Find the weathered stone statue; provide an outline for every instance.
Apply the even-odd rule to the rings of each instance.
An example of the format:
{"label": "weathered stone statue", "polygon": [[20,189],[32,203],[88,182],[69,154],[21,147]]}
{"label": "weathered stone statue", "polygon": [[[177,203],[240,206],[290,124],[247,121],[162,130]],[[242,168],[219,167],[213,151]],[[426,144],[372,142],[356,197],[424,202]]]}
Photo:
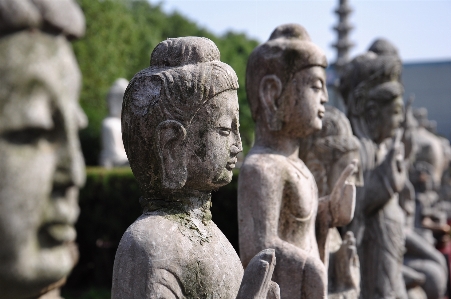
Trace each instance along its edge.
{"label": "weathered stone statue", "polygon": [[59,290],[78,259],[78,251],[74,242],[76,235],[74,225],[80,211],[77,202],[78,190],[83,184],[85,176],[83,159],[79,145],[78,130],[87,124],[87,120],[78,103],[81,75],[68,38],[72,39],[84,35],[84,16],[74,0],[46,1],[40,0],[30,1],[0,0],[0,299],[42,298],[53,299],[60,298]]}
{"label": "weathered stone statue", "polygon": [[434,299],[443,298],[446,291],[448,272],[446,261],[442,254],[434,248],[435,240],[432,231],[438,236],[445,236],[449,231],[449,227],[446,222],[447,218],[445,211],[442,211],[437,191],[440,185],[441,178],[444,171],[444,166],[449,163],[444,150],[444,146],[440,138],[429,131],[418,121],[419,125],[414,128],[416,148],[414,154],[413,165],[409,168],[410,179],[415,189],[414,190],[411,203],[413,212],[407,215],[406,245],[406,252],[404,258],[404,264],[419,273],[423,276],[423,283],[419,285],[425,292],[428,299]]}
{"label": "weathered stone statue", "polygon": [[326,226],[331,227],[347,224],[352,218],[354,210],[355,186],[345,181],[355,171],[355,165],[351,165],[342,173],[331,192],[332,196],[319,199],[314,177],[298,156],[300,139],[320,130],[325,110],[324,103],[328,101],[325,79],[326,56],[311,40],[303,27],[295,24],[288,24],[276,28],[268,41],[255,49],[250,56],[247,67],[246,88],[253,118],[256,123],[256,140],[240,170],[238,193],[239,238],[241,260],[244,265],[248,264],[254,254],[265,248],[276,248],[277,264],[274,271],[274,281],[280,285],[282,298],[324,298],[327,294],[327,270],[320,258],[315,229],[317,213],[326,213]]}
{"label": "weathered stone statue", "polygon": [[341,92],[347,106],[348,115],[354,134],[361,140],[360,153],[364,182],[364,187],[357,187],[357,193],[355,217],[349,227],[355,234],[361,267],[361,298],[369,299],[376,298],[407,298],[402,272],[403,257],[405,249],[404,213],[398,202],[398,193],[404,189],[406,174],[404,162],[404,148],[401,142],[402,133],[400,127],[404,119],[402,98],[403,88],[400,82],[401,62],[396,54],[396,49],[381,39],[372,45],[369,52],[356,57],[346,66],[341,79]]}
{"label": "weathered stone statue", "polygon": [[152,52],[150,67],[137,73],[131,81],[125,94],[122,113],[123,139],[132,170],[140,185],[143,195],[140,200],[144,213],[124,233],[117,251],[114,265],[112,299],[178,298],[278,298],[278,286],[270,281],[275,262],[274,250],[269,249],[259,253],[244,273],[238,256],[229,242],[211,219],[211,191],[230,182],[237,155],[242,149],[239,131],[237,87],[238,83],[236,75],[232,68],[219,60],[220,54],[215,44],[208,39],[197,37],[184,37],[162,41]]}
{"label": "weathered stone statue", "polygon": [[106,168],[111,168],[117,166],[121,166],[128,165],[128,159],[122,142],[121,123],[121,113],[123,97],[126,89],[129,82],[123,78],[119,78],[114,83],[110,89],[107,98],[109,116],[104,119],[102,123],[102,150],[100,156],[100,165]]}
{"label": "weathered stone statue", "polygon": [[[322,130],[302,140],[300,150],[300,157],[312,173],[317,184],[319,197],[323,197],[330,193],[345,168],[352,163],[356,163],[359,159],[359,140],[353,135],[349,121],[343,113],[333,106],[326,106]],[[355,240],[353,232],[347,232],[343,241],[337,229],[329,227],[330,221],[320,218],[329,215],[325,213],[319,213],[316,222],[316,235],[319,248],[320,256],[328,268],[328,298],[359,298],[360,290],[360,266],[358,257],[356,253]],[[347,179],[359,186],[362,185],[362,174],[359,170],[356,174]]]}

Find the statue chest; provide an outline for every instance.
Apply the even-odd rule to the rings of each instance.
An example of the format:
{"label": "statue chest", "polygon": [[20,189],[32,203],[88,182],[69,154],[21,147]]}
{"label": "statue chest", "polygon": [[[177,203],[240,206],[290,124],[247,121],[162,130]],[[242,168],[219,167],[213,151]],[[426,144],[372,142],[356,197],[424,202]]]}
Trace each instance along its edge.
{"label": "statue chest", "polygon": [[313,176],[303,162],[300,159],[299,162],[289,162],[286,174],[286,179],[283,190],[281,211],[279,221],[279,235],[285,240],[306,250],[313,250],[317,247],[315,239],[315,223],[318,206],[318,193],[316,184]]}
{"label": "statue chest", "polygon": [[231,244],[213,222],[209,221],[206,226],[200,222],[194,222],[179,224],[177,229],[180,233],[174,243],[174,255],[178,256],[180,263],[177,272],[184,298],[236,298],[243,275],[243,268],[240,259]]}

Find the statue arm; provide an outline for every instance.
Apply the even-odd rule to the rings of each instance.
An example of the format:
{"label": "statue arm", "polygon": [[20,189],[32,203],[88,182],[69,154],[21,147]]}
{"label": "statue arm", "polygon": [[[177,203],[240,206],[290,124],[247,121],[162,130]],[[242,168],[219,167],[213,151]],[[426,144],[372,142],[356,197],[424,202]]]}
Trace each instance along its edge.
{"label": "statue arm", "polygon": [[365,214],[370,215],[384,206],[393,196],[404,188],[407,176],[404,158],[404,147],[401,141],[403,131],[399,130],[392,140],[392,145],[387,154],[383,162],[372,170],[369,171],[365,177],[365,181],[363,201],[363,205],[362,209]]}
{"label": "statue arm", "polygon": [[357,170],[357,160],[355,160],[344,169],[336,183],[330,195],[319,199],[318,215],[317,217],[323,221],[327,222],[329,228],[347,225],[353,219],[355,208],[355,202],[356,192],[354,183],[350,183],[346,180]]}

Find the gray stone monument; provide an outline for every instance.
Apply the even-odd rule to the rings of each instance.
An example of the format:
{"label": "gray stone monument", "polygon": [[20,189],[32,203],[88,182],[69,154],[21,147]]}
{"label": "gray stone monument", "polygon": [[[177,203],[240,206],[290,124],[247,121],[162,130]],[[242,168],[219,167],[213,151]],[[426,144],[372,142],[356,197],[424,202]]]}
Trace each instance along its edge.
{"label": "gray stone monument", "polygon": [[355,165],[349,165],[340,175],[329,196],[319,199],[317,187],[313,175],[298,156],[300,139],[320,130],[325,111],[324,104],[328,99],[326,87],[325,68],[327,64],[325,55],[310,39],[308,34],[302,26],[295,24],[290,24],[276,27],[269,40],[255,49],[250,56],[247,67],[246,88],[253,118],[256,123],[256,139],[240,170],[238,193],[239,241],[241,261],[244,265],[248,264],[254,254],[267,247],[276,249],[277,263],[274,272],[274,281],[280,285],[281,298],[323,298],[327,296],[327,269],[320,257],[316,236],[315,225],[317,217],[324,217],[319,213],[325,213],[324,218],[328,227],[333,227],[347,224],[352,218],[354,210],[355,188],[353,184],[345,181],[355,170]]}
{"label": "gray stone monument", "polygon": [[126,89],[129,82],[123,78],[119,78],[114,83],[110,89],[107,97],[107,101],[109,114],[102,122],[102,150],[100,156],[100,165],[106,168],[110,168],[118,166],[124,166],[129,164],[122,140],[121,125],[121,113],[123,97]]}
{"label": "gray stone monument", "polygon": [[0,299],[40,298],[53,299],[60,298],[59,290],[78,259],[78,251],[74,242],[76,237],[74,224],[78,216],[78,189],[83,185],[85,176],[83,159],[79,145],[78,130],[87,125],[87,119],[78,103],[81,76],[79,68],[68,39],[82,36],[84,32],[84,16],[75,2],[67,0],[53,1],[36,0],[30,1],[0,0],[0,197]]}
{"label": "gray stone monument", "polygon": [[424,290],[428,299],[436,299],[443,298],[447,287],[448,275],[447,262],[443,256],[434,246],[436,241],[433,234],[439,239],[448,235],[450,228],[447,223],[449,207],[449,203],[440,201],[438,192],[445,168],[449,161],[445,150],[446,146],[440,138],[424,127],[426,118],[413,121],[417,124],[413,129],[415,140],[415,149],[413,162],[409,170],[409,176],[414,188],[410,201],[411,213],[407,213],[406,230],[406,252],[404,258],[404,264],[422,276],[422,283],[417,284]]}
{"label": "gray stone monument", "polygon": [[215,44],[208,39],[199,37],[172,38],[162,42],[152,52],[150,67],[137,73],[131,81],[125,94],[122,115],[123,139],[132,170],[143,192],[140,202],[145,212],[124,233],[117,251],[114,265],[112,299],[175,298],[278,298],[278,286],[270,281],[275,262],[274,250],[270,249],[260,252],[243,273],[243,267],[233,247],[210,218],[211,191],[229,183],[237,160],[236,156],[242,149],[239,131],[239,111],[237,93],[238,83],[236,75],[232,68],[219,60],[220,54]]}
{"label": "gray stone monument", "polygon": [[401,141],[402,133],[400,127],[404,119],[403,106],[403,88],[400,82],[401,62],[392,46],[381,40],[372,45],[369,52],[356,57],[345,67],[340,85],[341,93],[346,104],[348,116],[354,133],[360,141],[360,153],[364,182],[364,187],[357,187],[356,211],[354,219],[348,227],[355,234],[361,267],[361,298],[369,299],[378,298],[407,298],[402,272],[403,257],[405,249],[405,215],[399,204],[398,193],[405,187],[406,173],[404,162],[404,147]]}
{"label": "gray stone monument", "polygon": [[[360,144],[357,138],[353,135],[349,121],[343,113],[333,106],[326,106],[326,110],[321,131],[301,140],[300,157],[312,173],[317,184],[319,197],[323,197],[330,193],[343,170],[351,163],[358,165]],[[328,269],[328,298],[359,298],[360,290],[360,266],[358,257],[356,253],[355,239],[352,232],[343,232],[344,240],[336,228],[330,228],[327,221],[317,216],[316,223],[316,234],[321,258]],[[347,180],[358,186],[362,186],[362,173],[359,166],[359,170]],[[327,213],[318,213],[323,216]]]}

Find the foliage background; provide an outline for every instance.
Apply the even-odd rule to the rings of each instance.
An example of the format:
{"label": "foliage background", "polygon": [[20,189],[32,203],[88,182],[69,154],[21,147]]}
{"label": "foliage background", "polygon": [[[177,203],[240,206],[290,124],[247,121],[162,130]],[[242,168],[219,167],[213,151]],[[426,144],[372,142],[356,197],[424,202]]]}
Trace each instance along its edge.
{"label": "foliage background", "polygon": [[146,1],[126,0],[78,0],[86,18],[87,31],[84,38],[74,43],[73,47],[83,75],[83,85],[80,98],[81,104],[89,119],[89,126],[80,133],[82,148],[87,165],[97,165],[100,148],[100,133],[102,120],[107,115],[106,96],[110,87],[117,78],[123,77],[129,80],[139,71],[149,66],[150,55],[154,47],[161,41],[167,38],[186,36],[200,36],[207,37],[214,41],[220,50],[222,61],[232,66],[238,75],[240,87],[238,93],[240,108],[240,130],[245,153],[249,149],[253,141],[253,134],[254,126],[247,101],[245,90],[245,72],[248,56],[259,43],[240,33],[228,32],[222,36],[217,36],[200,27],[177,12],[167,14],[162,11],[161,5],[152,5]]}

